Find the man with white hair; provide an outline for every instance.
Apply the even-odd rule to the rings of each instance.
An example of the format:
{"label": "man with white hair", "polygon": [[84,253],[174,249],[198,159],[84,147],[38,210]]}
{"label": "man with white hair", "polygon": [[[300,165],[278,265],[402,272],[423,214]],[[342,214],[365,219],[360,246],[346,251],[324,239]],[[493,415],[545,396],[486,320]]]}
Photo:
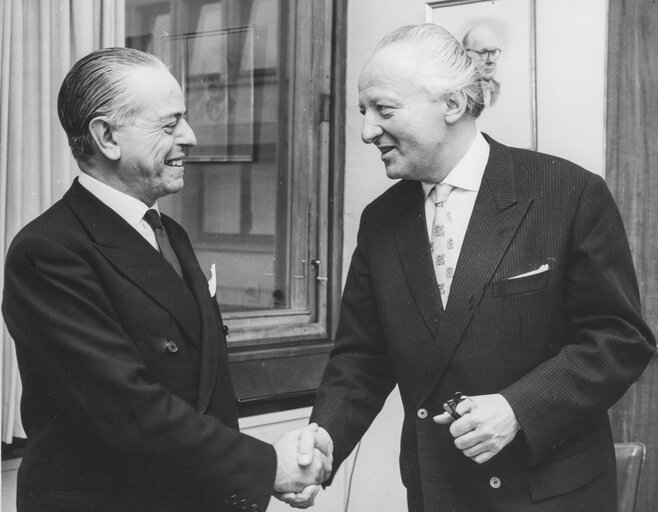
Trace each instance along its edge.
{"label": "man with white hair", "polygon": [[399,465],[411,512],[616,511],[615,457],[607,410],[642,372],[655,350],[655,339],[642,317],[635,274],[622,222],[610,193],[600,177],[560,158],[501,145],[477,130],[475,121],[484,106],[475,65],[456,39],[439,26],[428,24],[403,27],[386,36],[375,48],[359,77],[359,104],[363,117],[362,140],[377,147],[389,178],[401,180],[365,208],[344,292],[335,344],[310,419],[326,429],[334,442],[334,469],[348,456],[382,407],[391,390],[398,384],[405,412]]}

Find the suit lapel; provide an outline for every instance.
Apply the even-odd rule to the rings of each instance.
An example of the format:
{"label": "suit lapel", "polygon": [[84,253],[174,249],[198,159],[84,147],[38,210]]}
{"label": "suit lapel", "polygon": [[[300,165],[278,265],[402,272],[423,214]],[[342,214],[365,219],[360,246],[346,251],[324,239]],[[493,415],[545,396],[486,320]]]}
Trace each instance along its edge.
{"label": "suit lapel", "polygon": [[162,307],[167,310],[194,343],[199,344],[199,312],[195,301],[190,291],[172,268],[153,247],[118,215],[76,182],[63,198],[76,214],[89,233],[97,248],[119,273],[132,281]]}
{"label": "suit lapel", "polygon": [[[502,258],[533,201],[533,198],[518,198],[511,152],[508,148],[489,140],[491,151],[460,254],[451,288],[447,309],[441,326],[439,342],[434,353],[435,359],[432,363],[432,368],[436,373],[438,382],[472,318],[477,306],[494,274]],[[428,387],[428,396],[434,386]]]}
{"label": "suit lapel", "polygon": [[185,277],[198,305],[201,322],[201,358],[197,408],[202,412],[206,410],[216,382],[217,364],[220,351],[224,352],[223,357],[227,362],[228,356],[224,341],[219,333],[218,325],[209,290],[207,280],[199,266],[196,256],[187,238],[179,227],[175,225],[171,219],[164,215],[162,215],[163,224],[169,236],[172,247],[176,253]]}
{"label": "suit lapel", "polygon": [[435,276],[427,233],[422,187],[419,182],[408,181],[400,183],[401,194],[395,204],[396,208],[391,210],[392,221],[391,226],[393,231],[400,260],[410,291],[423,318],[434,338],[438,337],[438,331],[443,313],[440,295]]}

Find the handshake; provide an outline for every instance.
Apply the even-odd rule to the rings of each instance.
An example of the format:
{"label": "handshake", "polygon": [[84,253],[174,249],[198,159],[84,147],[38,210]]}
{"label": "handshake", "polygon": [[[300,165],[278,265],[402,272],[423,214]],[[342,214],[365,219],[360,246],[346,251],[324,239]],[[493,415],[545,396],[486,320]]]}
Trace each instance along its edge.
{"label": "handshake", "polygon": [[316,424],[310,424],[304,428],[293,430],[284,434],[273,444],[277,457],[277,468],[274,486],[274,496],[294,507],[301,508],[306,508],[312,505],[321,483],[328,479],[332,470],[332,460],[333,444],[328,433]]}

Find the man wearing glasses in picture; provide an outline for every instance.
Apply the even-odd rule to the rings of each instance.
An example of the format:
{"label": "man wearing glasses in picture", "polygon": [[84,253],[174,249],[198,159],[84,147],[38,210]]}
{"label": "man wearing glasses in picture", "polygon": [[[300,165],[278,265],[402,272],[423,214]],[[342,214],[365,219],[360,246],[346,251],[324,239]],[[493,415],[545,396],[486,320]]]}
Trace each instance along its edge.
{"label": "man wearing glasses in picture", "polygon": [[462,43],[464,48],[471,57],[481,77],[481,81],[484,99],[484,106],[489,107],[494,105],[500,94],[501,84],[494,78],[496,73],[497,61],[502,51],[500,47],[498,36],[490,29],[484,26],[478,26],[469,30],[464,37]]}

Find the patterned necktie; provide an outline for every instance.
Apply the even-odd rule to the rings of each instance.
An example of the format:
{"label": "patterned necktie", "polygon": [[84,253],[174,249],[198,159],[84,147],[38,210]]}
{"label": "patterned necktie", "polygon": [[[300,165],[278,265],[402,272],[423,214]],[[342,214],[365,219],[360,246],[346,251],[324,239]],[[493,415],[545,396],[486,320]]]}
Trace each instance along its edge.
{"label": "patterned necktie", "polygon": [[431,249],[435,273],[441,296],[443,306],[445,311],[447,304],[448,296],[454,272],[456,262],[454,252],[454,247],[451,212],[445,207],[445,203],[449,195],[454,187],[446,184],[438,184],[432,190],[430,194],[430,199],[435,203],[435,214],[432,229]]}
{"label": "patterned necktie", "polygon": [[165,259],[174,269],[181,278],[183,277],[179,261],[171,245],[163,225],[159,213],[154,209],[148,209],[144,216],[144,220],[150,225],[154,232],[161,254]]}

